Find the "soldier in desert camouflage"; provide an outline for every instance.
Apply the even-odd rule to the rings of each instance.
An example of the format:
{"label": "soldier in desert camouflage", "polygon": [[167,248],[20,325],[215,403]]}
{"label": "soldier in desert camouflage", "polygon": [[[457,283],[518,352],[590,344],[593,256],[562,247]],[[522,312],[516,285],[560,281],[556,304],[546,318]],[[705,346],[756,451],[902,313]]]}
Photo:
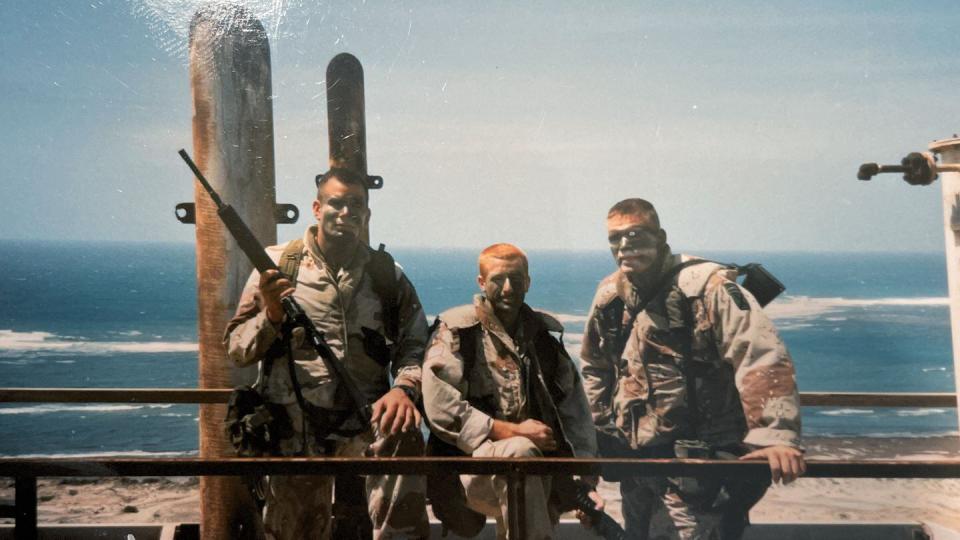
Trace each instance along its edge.
{"label": "soldier in desert camouflage", "polygon": [[[597,430],[601,455],[622,454],[656,457],[701,457],[769,460],[773,482],[789,483],[805,471],[800,435],[800,408],[792,360],[774,327],[752,295],[735,282],[736,272],[716,263],[686,263],[696,258],[672,254],[654,207],[643,199],[626,199],[610,209],[607,220],[609,246],[619,269],[600,283],[586,325],[581,355],[584,384]],[[750,507],[761,498],[768,485],[746,481],[715,481],[686,478],[627,478],[620,479],[626,528],[632,538],[733,539],[742,537]],[[651,517],[665,507],[668,517],[663,528],[651,527]]]}
{"label": "soldier in desert camouflage", "polygon": [[[228,326],[225,338],[229,356],[239,367],[262,361],[280,337],[284,315],[279,298],[292,294],[322,333],[366,399],[373,402],[373,426],[340,426],[340,431],[354,431],[333,440],[327,437],[334,426],[321,426],[306,418],[293,389],[288,362],[293,362],[304,400],[327,411],[355,409],[332,375],[295,328],[292,338],[292,359],[279,357],[267,380],[266,397],[270,402],[283,405],[292,423],[293,435],[280,441],[280,454],[290,456],[338,455],[351,456],[417,456],[423,453],[420,415],[414,404],[419,397],[422,358],[427,337],[426,319],[413,286],[390,259],[386,274],[394,278],[391,305],[378,289],[372,261],[383,260],[359,239],[370,217],[366,184],[347,170],[334,170],[318,178],[318,192],[312,208],[318,223],[307,230],[301,239],[267,249],[268,253],[288,275],[295,269],[295,283],[276,271],[252,274],[245,288],[235,317]],[[263,523],[269,539],[330,538],[333,478],[313,476],[279,476],[269,479]],[[367,501],[375,538],[425,538],[430,534],[425,508],[425,484],[422,476],[369,476],[366,480]]]}
{"label": "soldier in desert camouflage", "polygon": [[[478,283],[484,294],[475,296],[473,303],[453,308],[440,315],[423,366],[424,409],[435,437],[458,452],[476,457],[533,457],[557,455],[595,458],[596,440],[580,376],[561,342],[551,333],[562,333],[563,326],[549,314],[531,309],[523,300],[530,285],[527,258],[519,248],[504,243],[491,245],[480,254]],[[444,487],[444,496],[431,499],[435,513],[459,535],[474,536],[476,531],[459,532],[463,522],[473,520],[473,511],[496,519],[498,540],[508,538],[507,478],[489,475],[463,475],[445,479],[456,485]],[[545,476],[528,476],[525,484],[526,523],[522,525],[528,539],[539,540],[551,538],[564,497],[558,487],[570,479]],[[602,508],[602,501],[594,491],[588,495]],[[583,479],[589,486],[596,486],[596,477]],[[440,443],[432,438],[431,447]],[[466,505],[467,512],[456,505]]]}

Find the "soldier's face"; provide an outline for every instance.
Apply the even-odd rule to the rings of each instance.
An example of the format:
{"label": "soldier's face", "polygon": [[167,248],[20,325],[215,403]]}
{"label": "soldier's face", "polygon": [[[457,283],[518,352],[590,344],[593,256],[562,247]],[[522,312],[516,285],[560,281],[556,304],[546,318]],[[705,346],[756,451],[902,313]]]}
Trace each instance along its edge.
{"label": "soldier's face", "polygon": [[363,187],[355,184],[347,184],[336,178],[331,178],[321,187],[318,199],[313,202],[313,211],[318,223],[319,234],[323,236],[323,240],[328,242],[351,241],[358,239],[369,217],[369,212]]}
{"label": "soldier's face", "polygon": [[484,267],[485,272],[478,277],[478,283],[485,296],[502,319],[505,315],[509,318],[516,316],[519,312],[530,284],[530,279],[522,261],[518,259],[501,259],[491,258],[485,262]]}
{"label": "soldier's face", "polygon": [[608,240],[611,252],[620,270],[630,277],[636,277],[651,269],[665,240],[665,232],[652,224],[644,216],[632,215],[621,215],[617,214],[607,219]]}

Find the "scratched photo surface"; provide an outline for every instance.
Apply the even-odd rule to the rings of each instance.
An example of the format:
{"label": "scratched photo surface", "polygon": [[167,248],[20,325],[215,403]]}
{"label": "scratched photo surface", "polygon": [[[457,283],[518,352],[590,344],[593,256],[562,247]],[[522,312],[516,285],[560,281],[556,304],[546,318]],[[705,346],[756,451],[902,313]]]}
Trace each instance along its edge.
{"label": "scratched photo surface", "polygon": [[[860,164],[898,165],[910,152],[927,152],[933,141],[955,138],[959,126],[960,16],[952,3],[809,2],[793,6],[756,2],[539,2],[535,3],[246,1],[233,8],[192,0],[90,1],[84,2],[1,2],[0,89],[0,388],[198,388],[198,227],[179,221],[176,206],[196,200],[193,175],[176,152],[182,148],[198,156],[205,175],[234,171],[228,201],[244,209],[244,199],[270,197],[299,209],[296,223],[271,226],[264,241],[287,242],[313,223],[314,177],[330,168],[327,65],[338,53],[350,53],[363,64],[366,168],[384,184],[370,193],[369,243],[384,243],[416,287],[429,320],[476,294],[476,254],[489,243],[510,242],[528,251],[532,284],[526,302],[558,316],[568,350],[576,363],[595,286],[616,267],[607,247],[605,217],[611,204],[631,196],[655,203],[672,250],[730,263],[760,262],[787,287],[766,309],[793,355],[800,392],[955,393],[948,274],[960,271],[953,253],[953,199],[942,194],[952,154],[940,154],[940,177],[928,185],[908,185],[898,172],[857,180]],[[200,407],[194,404],[33,401],[0,402],[0,457],[199,456]],[[956,407],[803,407],[803,432],[809,459],[955,459],[960,448]],[[863,520],[930,521],[960,529],[960,483],[956,480],[806,480],[772,491],[755,510],[755,521]],[[83,508],[58,481],[41,482],[41,521],[198,521],[196,481],[163,479],[147,485],[100,481],[81,485],[95,501]],[[201,37],[217,44],[244,34],[260,46],[235,50],[250,57],[251,72],[233,73],[189,39],[197,10],[215,13]],[[257,98],[243,113],[205,101],[214,79]],[[242,284],[251,266],[240,258],[237,266],[212,271]],[[243,114],[257,119],[256,128],[238,140],[229,131]],[[124,514],[116,489],[130,489],[142,508]],[[220,139],[246,141],[244,147],[216,148]],[[615,485],[604,486],[615,510],[620,497]],[[12,498],[12,483],[2,480],[0,498]]]}

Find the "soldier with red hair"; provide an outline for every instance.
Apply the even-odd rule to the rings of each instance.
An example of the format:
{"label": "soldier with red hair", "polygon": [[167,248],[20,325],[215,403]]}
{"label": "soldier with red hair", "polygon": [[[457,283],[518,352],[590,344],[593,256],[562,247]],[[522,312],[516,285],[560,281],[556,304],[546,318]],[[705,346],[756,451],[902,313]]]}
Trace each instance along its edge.
{"label": "soldier with red hair", "polygon": [[[424,407],[433,434],[429,447],[447,447],[447,454],[460,453],[477,457],[534,457],[556,455],[595,457],[596,439],[579,373],[555,333],[562,333],[562,325],[548,314],[534,310],[523,302],[531,283],[526,254],[514,245],[502,243],[489,246],[479,255],[477,283],[481,291],[471,304],[448,310],[440,315],[425,357],[422,382]],[[486,515],[497,521],[498,539],[508,537],[506,477],[486,475],[464,475],[449,477],[441,492],[429,487],[435,514],[456,533],[468,536],[477,532],[461,528],[470,521],[481,526]],[[522,525],[530,539],[551,538],[560,510],[554,490],[557,484],[552,477],[527,477],[525,489],[527,521]],[[602,506],[595,492],[590,495]]]}

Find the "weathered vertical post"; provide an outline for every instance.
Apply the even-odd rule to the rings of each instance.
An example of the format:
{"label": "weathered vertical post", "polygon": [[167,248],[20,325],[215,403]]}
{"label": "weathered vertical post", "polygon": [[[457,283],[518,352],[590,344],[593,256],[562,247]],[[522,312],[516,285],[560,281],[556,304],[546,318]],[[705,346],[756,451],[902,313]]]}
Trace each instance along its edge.
{"label": "weathered vertical post", "polygon": [[[950,308],[955,387],[958,401],[958,411],[960,411],[960,172],[951,172],[945,171],[940,173],[941,177],[946,259]],[[960,162],[960,139],[956,138],[934,141],[929,147],[931,151],[940,154],[942,163],[954,164]]]}
{"label": "weathered vertical post", "polygon": [[[326,72],[326,90],[328,119],[329,169],[347,169],[361,178],[368,180],[368,187],[379,188],[382,184],[382,180],[368,179],[365,126],[365,101],[363,68],[358,59],[349,53],[340,53],[329,62]],[[369,226],[363,232],[363,240],[369,244]]]}
{"label": "weathered vertical post", "polygon": [[[189,49],[191,86],[193,102],[193,133],[195,162],[213,186],[240,214],[260,241],[267,246],[276,243],[274,158],[269,44],[262,24],[243,8],[231,5],[212,5],[197,11],[191,24]],[[223,332],[237,305],[241,291],[252,267],[222,224],[208,196],[198,184],[195,188],[196,214],[199,358],[199,385],[203,388],[222,388],[252,382],[256,375],[255,370],[235,370],[227,359],[222,343]],[[201,506],[201,537],[207,539],[236,538],[242,522],[246,537],[256,525],[246,521],[255,515],[249,494],[237,477],[203,477],[200,484]],[[222,428],[225,405],[200,405],[200,454],[203,458],[233,456],[233,450]]]}

